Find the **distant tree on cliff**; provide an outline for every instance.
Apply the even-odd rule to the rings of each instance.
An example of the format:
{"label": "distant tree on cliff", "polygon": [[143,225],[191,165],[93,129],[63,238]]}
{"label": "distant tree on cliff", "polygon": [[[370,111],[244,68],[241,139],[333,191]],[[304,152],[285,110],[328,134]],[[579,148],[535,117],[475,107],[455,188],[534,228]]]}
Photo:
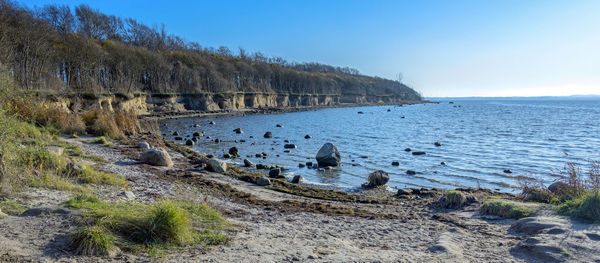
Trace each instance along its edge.
{"label": "distant tree on cliff", "polygon": [[67,6],[51,5],[31,10],[9,0],[0,0],[0,62],[10,68],[20,86],[26,89],[50,89],[83,92],[97,92],[126,93],[141,92],[156,93],[179,92],[191,93],[206,92],[258,92],[279,93],[393,96],[414,100],[421,98],[416,92],[397,81],[361,75],[358,70],[346,67],[336,67],[315,63],[291,63],[280,57],[268,57],[258,52],[252,54],[241,48],[236,56],[229,48],[223,46],[216,49],[185,41],[181,38],[167,33],[164,26],[150,27],[132,18],[123,18],[104,14],[86,5],[77,6],[73,11]]}

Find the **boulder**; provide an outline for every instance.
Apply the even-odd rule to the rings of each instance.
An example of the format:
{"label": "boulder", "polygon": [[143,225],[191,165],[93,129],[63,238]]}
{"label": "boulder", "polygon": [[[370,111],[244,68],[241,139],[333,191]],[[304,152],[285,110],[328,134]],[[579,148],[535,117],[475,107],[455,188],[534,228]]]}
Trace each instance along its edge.
{"label": "boulder", "polygon": [[147,150],[142,153],[140,157],[140,161],[144,163],[156,166],[169,166],[167,167],[173,166],[173,163],[170,156],[167,151],[163,148],[153,148]]}
{"label": "boulder", "polygon": [[329,143],[325,143],[320,149],[317,154],[316,157],[319,166],[340,166],[341,162],[341,156],[338,150],[333,144]]}
{"label": "boulder", "polygon": [[265,138],[272,138],[273,136],[271,132],[269,131],[268,131],[262,136]]}
{"label": "boulder", "polygon": [[246,159],[244,159],[243,162],[244,162],[244,166],[247,167],[252,167],[254,165],[250,160]]}
{"label": "boulder", "polygon": [[554,183],[552,183],[549,187],[548,185],[548,190],[554,194],[560,196],[567,194],[572,191],[572,187],[568,185],[568,184],[564,182],[559,181]]}
{"label": "boulder", "polygon": [[257,181],[257,185],[262,186],[267,186],[271,184],[270,180],[269,179],[264,177],[259,177]]}
{"label": "boulder", "polygon": [[210,159],[209,159],[207,168],[211,171],[219,173],[225,173],[227,170],[227,163],[221,160],[214,158]]}
{"label": "boulder", "polygon": [[286,144],[285,143],[284,148],[289,149],[294,149],[298,147],[294,144]]}
{"label": "boulder", "polygon": [[389,181],[389,176],[387,172],[380,170],[376,170],[378,171],[373,172],[368,175],[368,182],[365,187],[370,187],[368,188],[384,185]]}
{"label": "boulder", "polygon": [[299,175],[295,175],[292,180],[291,183],[297,184],[301,182],[302,178],[303,177]]}

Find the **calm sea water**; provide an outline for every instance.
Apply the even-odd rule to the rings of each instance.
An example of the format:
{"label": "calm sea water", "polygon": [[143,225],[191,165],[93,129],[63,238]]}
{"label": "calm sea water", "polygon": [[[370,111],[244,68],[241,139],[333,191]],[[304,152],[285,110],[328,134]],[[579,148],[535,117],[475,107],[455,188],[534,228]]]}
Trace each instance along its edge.
{"label": "calm sea water", "polygon": [[[403,106],[379,106],[323,109],[304,112],[217,118],[183,118],[160,121],[167,139],[173,140],[172,131],[177,131],[185,137],[196,131],[204,131],[211,139],[203,138],[192,148],[201,153],[220,156],[234,146],[239,147],[242,158],[228,161],[242,165],[242,159],[248,157],[252,162],[273,165],[277,164],[289,168],[286,173],[290,178],[298,173],[311,183],[352,191],[366,181],[367,174],[375,170],[386,170],[390,175],[389,187],[393,188],[412,187],[427,187],[448,188],[481,186],[513,193],[520,177],[542,178],[548,184],[557,178],[551,175],[562,168],[568,160],[583,164],[592,159],[600,159],[600,100],[502,100],[482,99],[431,104]],[[342,156],[342,166],[339,170],[325,171],[298,167],[298,163],[313,161],[318,150],[327,141],[337,146]],[[284,152],[285,139],[298,146],[289,153]],[[425,151],[426,155],[415,156],[403,149],[410,148],[414,151]],[[267,159],[255,158],[255,153],[268,153]],[[273,139],[262,138],[266,130],[273,133]],[[233,130],[240,127],[245,133],[235,134]],[[406,170],[414,170],[418,174],[408,175]],[[391,166],[392,161],[398,161],[400,166]],[[192,124],[201,124],[200,128],[192,128]],[[214,144],[215,137],[224,142]],[[312,139],[304,139],[305,134],[310,134]],[[443,143],[441,147],[434,146],[435,142]],[[504,169],[510,169],[513,173],[505,173]],[[242,144],[234,140],[246,140]],[[212,120],[216,125],[207,124]]]}

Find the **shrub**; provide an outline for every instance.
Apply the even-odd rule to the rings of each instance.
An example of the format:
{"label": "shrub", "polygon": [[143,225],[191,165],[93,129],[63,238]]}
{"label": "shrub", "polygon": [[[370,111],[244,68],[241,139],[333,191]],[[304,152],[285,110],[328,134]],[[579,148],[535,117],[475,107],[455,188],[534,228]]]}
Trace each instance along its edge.
{"label": "shrub", "polygon": [[491,199],[486,201],[481,205],[480,209],[480,213],[485,214],[494,215],[506,218],[519,218],[526,217],[539,210],[539,205],[528,203],[524,203],[513,201],[506,200],[502,199]]}
{"label": "shrub", "polygon": [[28,146],[23,148],[19,150],[18,164],[22,166],[41,170],[50,169],[55,169],[59,168],[62,162],[60,157],[38,146],[34,146],[32,147]]}
{"label": "shrub", "polygon": [[574,200],[570,200],[566,202],[559,207],[559,213],[573,217],[596,223],[600,223],[600,191],[594,190],[596,191],[591,191]]}

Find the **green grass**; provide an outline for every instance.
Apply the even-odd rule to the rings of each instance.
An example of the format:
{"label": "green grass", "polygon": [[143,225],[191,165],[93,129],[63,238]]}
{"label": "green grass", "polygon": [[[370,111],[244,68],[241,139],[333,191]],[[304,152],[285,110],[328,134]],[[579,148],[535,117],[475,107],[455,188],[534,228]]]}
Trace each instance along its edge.
{"label": "green grass", "polygon": [[122,176],[117,174],[100,171],[95,169],[88,165],[81,165],[81,170],[74,172],[66,173],[66,175],[77,179],[78,182],[86,184],[97,184],[114,185],[123,187],[127,187],[127,180]]}
{"label": "green grass", "polygon": [[98,144],[109,147],[113,145],[111,141],[105,136],[100,136],[96,138],[95,138],[93,142],[97,144]]}
{"label": "green grass", "polygon": [[18,153],[18,165],[25,167],[29,167],[41,170],[50,169],[50,170],[59,168],[63,164],[62,158],[50,152],[39,146],[27,146],[20,149]]}
{"label": "green grass", "polygon": [[569,216],[593,223],[600,223],[600,191],[596,191],[598,190],[588,192],[576,199],[566,201],[557,208],[560,214]]}
{"label": "green grass", "polygon": [[115,244],[115,237],[108,231],[104,227],[96,225],[96,226],[79,227],[72,236],[72,243],[75,253],[81,255],[111,256],[114,256],[120,249]]}
{"label": "green grass", "polygon": [[480,208],[480,213],[499,216],[506,218],[514,218],[516,219],[526,217],[536,212],[540,209],[540,205],[532,203],[525,203],[507,200],[493,198],[495,199],[489,199],[482,204]]}
{"label": "green grass", "polygon": [[17,216],[29,209],[25,206],[17,203],[13,201],[3,201],[1,202],[0,203],[0,210],[4,213],[9,214],[7,215]]}
{"label": "green grass", "polygon": [[217,212],[206,205],[190,202],[164,200],[155,204],[147,204],[135,202],[126,202],[106,203],[93,196],[85,195],[79,195],[66,202],[68,206],[83,210],[83,215],[87,222],[92,226],[102,227],[106,232],[115,237],[114,244],[125,251],[140,252],[155,254],[160,254],[162,250],[193,244],[207,246],[225,243],[229,239],[222,232],[228,225],[227,221]]}

